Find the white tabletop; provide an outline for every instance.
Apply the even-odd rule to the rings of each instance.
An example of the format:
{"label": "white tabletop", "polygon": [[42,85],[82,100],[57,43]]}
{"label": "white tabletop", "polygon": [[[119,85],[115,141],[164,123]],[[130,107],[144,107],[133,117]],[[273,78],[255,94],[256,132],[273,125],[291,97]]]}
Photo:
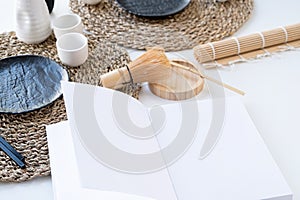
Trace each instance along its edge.
{"label": "white tabletop", "polygon": [[[212,74],[219,73],[223,81],[231,84],[247,92],[242,99],[248,111],[274,158],[295,195],[295,200],[300,200],[300,128],[299,123],[300,103],[300,90],[296,88],[300,85],[300,51],[294,51],[292,52],[286,52],[254,62],[239,64],[232,68],[228,69],[211,70],[205,73]],[[294,0],[277,1],[271,0],[255,0],[255,9],[253,14],[249,21],[236,33],[237,36],[275,28],[281,26],[299,23],[300,17],[300,0]],[[48,200],[53,199],[53,196],[50,177],[43,177],[19,184],[12,184],[0,183],[0,193],[1,199],[26,199],[37,200],[41,199]],[[14,0],[9,1],[0,1],[0,32],[2,32],[14,30]],[[56,0],[52,18],[68,11],[68,0]],[[141,100],[146,103],[152,102],[147,91],[141,95]],[[188,57],[192,57],[192,50],[182,52]]]}

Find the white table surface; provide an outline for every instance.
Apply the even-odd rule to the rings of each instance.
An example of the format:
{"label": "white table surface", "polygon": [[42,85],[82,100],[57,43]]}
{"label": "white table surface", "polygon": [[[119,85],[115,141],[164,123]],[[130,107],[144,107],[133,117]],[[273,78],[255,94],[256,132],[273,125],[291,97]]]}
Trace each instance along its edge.
{"label": "white table surface", "polygon": [[[300,51],[294,51],[292,52],[284,52],[270,58],[265,58],[260,61],[240,64],[230,69],[211,70],[205,73],[216,75],[214,74],[219,73],[223,81],[239,87],[247,93],[242,99],[249,113],[261,134],[274,158],[295,195],[295,200],[300,200],[300,127],[299,123],[300,117],[300,90],[296,88],[300,85]],[[255,0],[255,7],[253,15],[250,19],[236,34],[237,36],[244,35],[251,33],[275,28],[279,26],[288,25],[300,22],[300,0],[294,0],[277,1],[271,0]],[[24,183],[14,184],[0,183],[0,198],[14,200],[20,199],[41,200],[52,200],[53,196],[50,176],[32,180]],[[14,30],[14,6],[15,0],[6,1],[0,0],[0,32],[2,32]],[[68,0],[56,0],[52,18],[68,11]],[[146,103],[152,103],[151,95],[146,92],[141,95],[141,100]],[[187,57],[192,57],[192,50],[182,52]]]}

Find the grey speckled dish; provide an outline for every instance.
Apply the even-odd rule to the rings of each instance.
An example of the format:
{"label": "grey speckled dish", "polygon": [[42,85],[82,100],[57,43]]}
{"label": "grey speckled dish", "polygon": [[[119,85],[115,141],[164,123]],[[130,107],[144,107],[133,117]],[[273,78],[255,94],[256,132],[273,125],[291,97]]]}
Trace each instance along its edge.
{"label": "grey speckled dish", "polygon": [[140,16],[151,17],[162,17],[174,14],[179,12],[183,10],[190,2],[190,0],[117,0],[117,1],[121,7],[125,9],[129,12],[136,15]]}
{"label": "grey speckled dish", "polygon": [[49,104],[58,98],[62,93],[60,80],[68,80],[68,73],[60,65],[48,58],[39,56],[29,55],[23,55],[21,56],[10,57],[0,60],[0,112],[5,113],[19,113],[31,111],[40,108]]}

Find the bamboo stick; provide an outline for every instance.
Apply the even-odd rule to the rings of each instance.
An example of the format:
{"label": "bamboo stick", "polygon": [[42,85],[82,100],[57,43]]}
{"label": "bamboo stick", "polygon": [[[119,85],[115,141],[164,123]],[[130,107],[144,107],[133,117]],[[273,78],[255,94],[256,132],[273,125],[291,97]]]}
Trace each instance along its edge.
{"label": "bamboo stick", "polygon": [[174,66],[175,66],[182,69],[187,70],[195,74],[200,76],[202,78],[206,79],[219,85],[241,95],[245,95],[245,92],[242,91],[234,87],[222,82],[211,77],[205,75],[201,73],[201,72],[190,68],[175,62],[171,62],[173,61],[169,62]]}

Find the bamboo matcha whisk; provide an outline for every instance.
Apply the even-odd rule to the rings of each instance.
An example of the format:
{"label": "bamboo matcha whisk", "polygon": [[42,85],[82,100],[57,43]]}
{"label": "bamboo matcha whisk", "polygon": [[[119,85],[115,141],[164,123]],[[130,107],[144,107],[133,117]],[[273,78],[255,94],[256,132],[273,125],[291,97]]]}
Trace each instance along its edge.
{"label": "bamboo matcha whisk", "polygon": [[171,75],[171,65],[168,59],[163,51],[154,48],[149,50],[145,53],[129,64],[128,68],[126,67],[120,68],[105,74],[100,77],[102,85],[107,88],[118,89],[122,87],[126,84],[131,82],[135,83],[150,82],[154,83],[167,77]]}
{"label": "bamboo matcha whisk", "polygon": [[[163,49],[159,47],[152,48],[148,48],[146,53],[145,53],[129,64],[128,68],[124,67],[110,72],[101,76],[101,82],[104,87],[115,89],[118,89],[122,87],[126,84],[131,82],[136,83],[148,82],[152,84],[152,89],[156,83],[161,84],[163,83],[165,88],[176,85],[174,81],[178,80],[173,76],[181,76],[173,69],[176,67],[190,72],[199,76],[199,78],[206,79],[211,81],[222,86],[242,95],[244,95],[244,92],[210,77],[206,76],[202,74],[197,70],[183,65],[178,63],[186,63],[189,65],[187,61],[181,60],[179,62],[170,61],[167,57]],[[167,80],[173,80],[168,82]],[[172,85],[166,85],[170,83]]]}

